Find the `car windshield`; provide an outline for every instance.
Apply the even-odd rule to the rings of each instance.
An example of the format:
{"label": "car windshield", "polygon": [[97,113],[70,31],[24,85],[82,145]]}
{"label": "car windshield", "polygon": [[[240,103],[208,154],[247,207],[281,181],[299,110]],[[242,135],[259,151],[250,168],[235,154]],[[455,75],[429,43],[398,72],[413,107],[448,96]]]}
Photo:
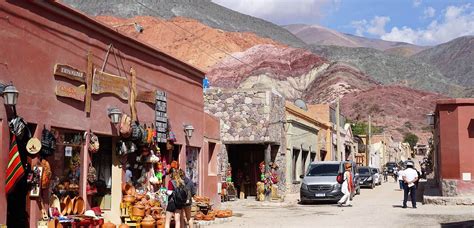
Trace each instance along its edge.
{"label": "car windshield", "polygon": [[378,173],[378,170],[376,169],[372,169],[373,174],[374,173]]}
{"label": "car windshield", "polygon": [[339,169],[339,164],[314,164],[310,166],[307,173],[307,176],[337,176]]}
{"label": "car windshield", "polygon": [[369,169],[365,168],[360,168],[359,170],[359,174],[364,175],[365,174],[369,174]]}

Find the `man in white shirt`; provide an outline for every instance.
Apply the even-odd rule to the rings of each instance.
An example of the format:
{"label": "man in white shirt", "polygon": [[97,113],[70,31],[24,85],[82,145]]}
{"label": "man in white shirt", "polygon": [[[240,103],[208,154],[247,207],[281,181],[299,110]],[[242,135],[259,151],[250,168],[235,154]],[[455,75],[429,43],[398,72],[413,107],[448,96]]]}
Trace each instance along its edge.
{"label": "man in white shirt", "polygon": [[418,179],[418,172],[414,169],[414,165],[413,161],[408,161],[406,164],[407,168],[408,169],[404,170],[402,176],[404,184],[404,193],[403,208],[407,208],[407,202],[408,194],[410,191],[411,200],[413,208],[416,208],[416,187],[415,183]]}

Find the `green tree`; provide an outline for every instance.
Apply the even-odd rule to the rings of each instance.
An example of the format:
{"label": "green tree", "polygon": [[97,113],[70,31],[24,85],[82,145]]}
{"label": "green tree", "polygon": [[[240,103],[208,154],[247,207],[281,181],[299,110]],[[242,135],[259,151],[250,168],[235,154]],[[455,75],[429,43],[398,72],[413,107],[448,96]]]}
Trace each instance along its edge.
{"label": "green tree", "polygon": [[409,132],[410,133],[406,133],[404,136],[403,142],[405,142],[409,144],[412,149],[413,149],[413,148],[417,143],[419,139],[417,135],[414,134]]}

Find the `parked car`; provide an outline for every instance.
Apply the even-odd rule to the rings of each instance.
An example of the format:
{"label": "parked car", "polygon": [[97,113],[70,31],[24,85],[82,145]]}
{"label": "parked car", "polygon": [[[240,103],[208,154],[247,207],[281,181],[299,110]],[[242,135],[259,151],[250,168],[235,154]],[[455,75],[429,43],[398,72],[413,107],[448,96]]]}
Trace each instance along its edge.
{"label": "parked car", "polygon": [[[333,161],[318,161],[310,164],[305,175],[300,175],[303,180],[300,189],[300,202],[305,203],[323,201],[338,201],[344,195],[341,191],[341,185],[337,182],[336,178],[339,173],[344,171],[344,164],[347,162]],[[357,168],[355,162],[347,161],[352,163],[352,171],[356,190],[355,194],[360,194],[359,178],[356,172]]]}
{"label": "parked car", "polygon": [[387,162],[385,165],[386,168],[387,166],[388,172],[389,174],[393,174],[394,172],[394,168],[399,166],[398,165],[396,162]]}
{"label": "parked car", "polygon": [[375,185],[381,185],[382,183],[382,174],[379,168],[371,168],[373,173],[374,173],[374,179]]}
{"label": "parked car", "polygon": [[366,166],[362,166],[358,167],[359,178],[360,180],[359,182],[360,186],[369,187],[372,189],[375,187],[374,174],[371,167]]}

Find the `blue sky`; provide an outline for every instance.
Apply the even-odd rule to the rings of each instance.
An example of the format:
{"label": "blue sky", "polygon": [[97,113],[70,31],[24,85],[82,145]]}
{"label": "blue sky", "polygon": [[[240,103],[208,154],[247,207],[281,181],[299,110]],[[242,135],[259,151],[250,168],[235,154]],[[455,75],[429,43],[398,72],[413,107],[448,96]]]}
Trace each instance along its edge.
{"label": "blue sky", "polygon": [[299,23],[321,25],[342,32],[368,37],[394,41],[402,41],[422,45],[433,45],[445,42],[463,35],[474,35],[474,0],[212,0],[217,3],[240,12],[268,20],[281,25]]}

